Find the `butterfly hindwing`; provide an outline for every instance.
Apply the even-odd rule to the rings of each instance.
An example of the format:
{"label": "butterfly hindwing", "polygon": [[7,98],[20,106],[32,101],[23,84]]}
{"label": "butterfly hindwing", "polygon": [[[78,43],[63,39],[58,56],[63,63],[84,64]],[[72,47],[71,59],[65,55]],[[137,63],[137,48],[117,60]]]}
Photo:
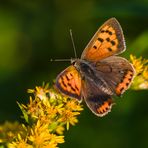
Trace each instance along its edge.
{"label": "butterfly hindwing", "polygon": [[85,101],[87,105],[93,113],[100,117],[104,116],[105,115],[112,110],[111,109],[111,108],[113,104],[113,100],[112,100],[111,96],[105,93],[101,90],[99,88],[94,82],[89,80],[90,79],[85,79],[84,83],[83,81],[82,84],[82,94]]}
{"label": "butterfly hindwing", "polygon": [[125,92],[129,87],[133,79],[135,72],[135,71],[132,65],[125,59],[121,57],[116,56],[112,56],[97,62],[92,65],[93,68],[97,76],[97,77],[101,77],[107,84],[110,89],[111,89],[114,94],[119,96]]}
{"label": "butterfly hindwing", "polygon": [[90,61],[97,61],[105,58],[110,56],[118,54],[124,51],[125,49],[125,43],[123,34],[122,29],[120,25],[116,19],[115,18],[111,18],[102,25],[98,30],[86,47],[83,52],[81,58]]}
{"label": "butterfly hindwing", "polygon": [[57,78],[56,79],[56,86],[58,89],[59,90],[64,94],[73,98],[75,98],[79,100],[81,100],[81,78],[79,73],[74,66],[69,66],[69,67],[59,74]]}

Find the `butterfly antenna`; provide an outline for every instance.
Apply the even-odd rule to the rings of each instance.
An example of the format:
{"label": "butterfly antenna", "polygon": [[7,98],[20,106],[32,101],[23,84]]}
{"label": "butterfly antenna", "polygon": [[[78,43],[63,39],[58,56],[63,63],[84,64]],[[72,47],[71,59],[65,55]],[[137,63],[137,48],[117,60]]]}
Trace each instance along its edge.
{"label": "butterfly antenna", "polygon": [[70,29],[70,35],[72,43],[75,56],[76,60],[77,58],[77,54],[74,42],[72,31],[72,29]]}
{"label": "butterfly antenna", "polygon": [[50,59],[51,62],[64,62],[71,61],[71,59]]}
{"label": "butterfly antenna", "polygon": [[[76,60],[77,59],[77,55],[75,46],[72,32],[72,29],[70,29],[70,35],[72,43],[75,56]],[[51,62],[61,62],[72,61],[72,57],[71,59],[50,59]]]}

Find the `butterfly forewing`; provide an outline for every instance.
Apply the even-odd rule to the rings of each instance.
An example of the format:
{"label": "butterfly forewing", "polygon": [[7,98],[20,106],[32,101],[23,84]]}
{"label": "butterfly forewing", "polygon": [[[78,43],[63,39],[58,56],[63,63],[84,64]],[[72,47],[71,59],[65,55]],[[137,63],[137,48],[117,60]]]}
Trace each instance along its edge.
{"label": "butterfly forewing", "polygon": [[73,98],[75,98],[79,100],[81,100],[81,78],[80,74],[76,69],[74,66],[69,66],[69,67],[59,74],[56,80],[56,86],[60,92],[62,92],[64,94]]}
{"label": "butterfly forewing", "polygon": [[115,18],[111,18],[102,25],[98,30],[94,36],[88,44],[84,50],[81,57],[83,59],[91,61],[97,61],[103,59],[112,55],[115,55],[120,53],[124,51],[125,49],[125,43],[124,38],[121,27],[117,20]]}

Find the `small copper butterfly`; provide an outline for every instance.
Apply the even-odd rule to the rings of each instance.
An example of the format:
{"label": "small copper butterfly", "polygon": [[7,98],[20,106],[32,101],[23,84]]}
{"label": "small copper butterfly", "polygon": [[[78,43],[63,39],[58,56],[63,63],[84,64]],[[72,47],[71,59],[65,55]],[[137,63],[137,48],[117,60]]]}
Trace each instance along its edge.
{"label": "small copper butterfly", "polygon": [[107,21],[101,26],[85,48],[82,54],[80,59],[76,59],[71,61],[72,65],[67,68],[57,76],[55,84],[59,91],[66,95],[70,97],[75,98],[80,101],[84,99],[87,105],[92,112],[98,116],[102,117],[103,116],[110,112],[112,106],[114,102],[111,96],[119,96],[125,92],[129,87],[131,83],[135,73],[133,66],[124,58],[116,56],[124,51],[126,47],[122,29],[119,23],[115,18],[112,18]]}

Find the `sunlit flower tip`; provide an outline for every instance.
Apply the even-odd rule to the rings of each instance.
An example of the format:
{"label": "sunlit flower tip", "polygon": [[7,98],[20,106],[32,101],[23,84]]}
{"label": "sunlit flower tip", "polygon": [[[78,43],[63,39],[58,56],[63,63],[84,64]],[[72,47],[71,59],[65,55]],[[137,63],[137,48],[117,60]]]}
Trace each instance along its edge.
{"label": "sunlit flower tip", "polygon": [[[38,110],[37,105],[38,105],[37,102],[36,103],[33,99],[32,101],[32,97],[30,97],[30,101],[28,105],[25,107],[23,107],[25,105],[22,106],[25,110],[28,114],[32,115],[36,113],[36,110]],[[21,108],[21,110],[22,110],[22,109]]]}
{"label": "sunlit flower tip", "polygon": [[66,122],[66,129],[69,130],[69,122],[70,121]]}
{"label": "sunlit flower tip", "polygon": [[27,143],[27,139],[23,139],[19,133],[18,136],[16,140],[10,143],[8,143],[8,147],[11,148],[32,148],[32,146]]}
{"label": "sunlit flower tip", "polygon": [[34,93],[36,91],[33,89],[29,89],[28,88],[27,93]]}
{"label": "sunlit flower tip", "polygon": [[46,90],[50,89],[49,88],[49,83],[47,83],[43,82],[42,87]]}
{"label": "sunlit flower tip", "polygon": [[69,124],[74,125],[78,122],[78,118],[77,120],[76,116],[81,113],[77,112],[73,112],[69,110],[65,110],[64,112],[63,110],[62,117],[57,121],[61,123],[63,123],[61,122],[66,123],[66,129],[69,129]]}
{"label": "sunlit flower tip", "polygon": [[47,99],[47,95],[49,92],[49,88],[47,86],[49,85],[45,85],[45,86],[40,87],[42,86],[36,86],[35,89],[28,89],[27,92],[30,93],[34,93],[34,95],[42,100],[45,99]]}
{"label": "sunlit flower tip", "polygon": [[65,141],[64,140],[64,136],[58,136],[54,134],[50,134],[50,137],[51,143],[64,143]]}
{"label": "sunlit flower tip", "polygon": [[143,76],[147,81],[148,79],[148,65],[147,65],[144,70],[143,72]]}
{"label": "sunlit flower tip", "polygon": [[56,127],[56,133],[60,135],[62,135],[65,129],[63,126],[60,125]]}
{"label": "sunlit flower tip", "polygon": [[79,104],[77,100],[71,100],[67,102],[66,106],[67,108],[72,110],[75,111],[82,111],[83,109],[80,104]]}
{"label": "sunlit flower tip", "polygon": [[139,88],[142,89],[148,89],[148,83],[143,83],[139,85]]}
{"label": "sunlit flower tip", "polygon": [[32,135],[28,136],[29,141],[33,143],[31,144],[38,147],[45,147],[56,148],[57,144],[60,143],[64,143],[64,136],[58,136],[54,134],[52,134],[49,132],[48,125],[43,124],[42,125],[40,121],[38,121],[35,127],[31,129],[31,134]]}
{"label": "sunlit flower tip", "polygon": [[137,58],[135,56],[131,55],[130,58],[134,67],[136,71],[136,76],[134,80],[131,88],[136,89],[134,90],[148,89],[148,60],[146,59],[141,58],[143,57]]}
{"label": "sunlit flower tip", "polygon": [[47,107],[46,112],[48,117],[50,118],[54,118],[57,114],[58,110],[53,106],[52,106],[48,108]]}
{"label": "sunlit flower tip", "polygon": [[55,92],[51,91],[48,93],[50,94],[50,98],[56,99],[57,98],[57,94]]}
{"label": "sunlit flower tip", "polygon": [[66,129],[69,130],[70,124],[74,126],[78,121],[78,119],[74,117],[71,117],[71,120],[68,120],[66,123]]}
{"label": "sunlit flower tip", "polygon": [[137,76],[138,75],[142,73],[146,66],[147,68],[148,64],[147,66],[148,63],[148,60],[146,59],[141,58],[143,57],[137,58],[135,57],[137,56],[130,55],[130,59],[136,71]]}
{"label": "sunlit flower tip", "polygon": [[40,98],[41,100],[48,99],[46,94],[50,91],[48,90],[47,90],[41,87],[36,87],[36,97]]}
{"label": "sunlit flower tip", "polygon": [[32,142],[32,145],[35,145],[40,147],[44,145],[48,140],[49,143],[50,139],[50,134],[48,129],[48,125],[46,124],[41,124],[39,120],[36,125],[31,129],[31,132],[29,136],[28,137],[29,141]]}
{"label": "sunlit flower tip", "polygon": [[26,143],[26,141],[22,140],[21,141],[13,142],[8,144],[8,148],[34,148],[32,146]]}

